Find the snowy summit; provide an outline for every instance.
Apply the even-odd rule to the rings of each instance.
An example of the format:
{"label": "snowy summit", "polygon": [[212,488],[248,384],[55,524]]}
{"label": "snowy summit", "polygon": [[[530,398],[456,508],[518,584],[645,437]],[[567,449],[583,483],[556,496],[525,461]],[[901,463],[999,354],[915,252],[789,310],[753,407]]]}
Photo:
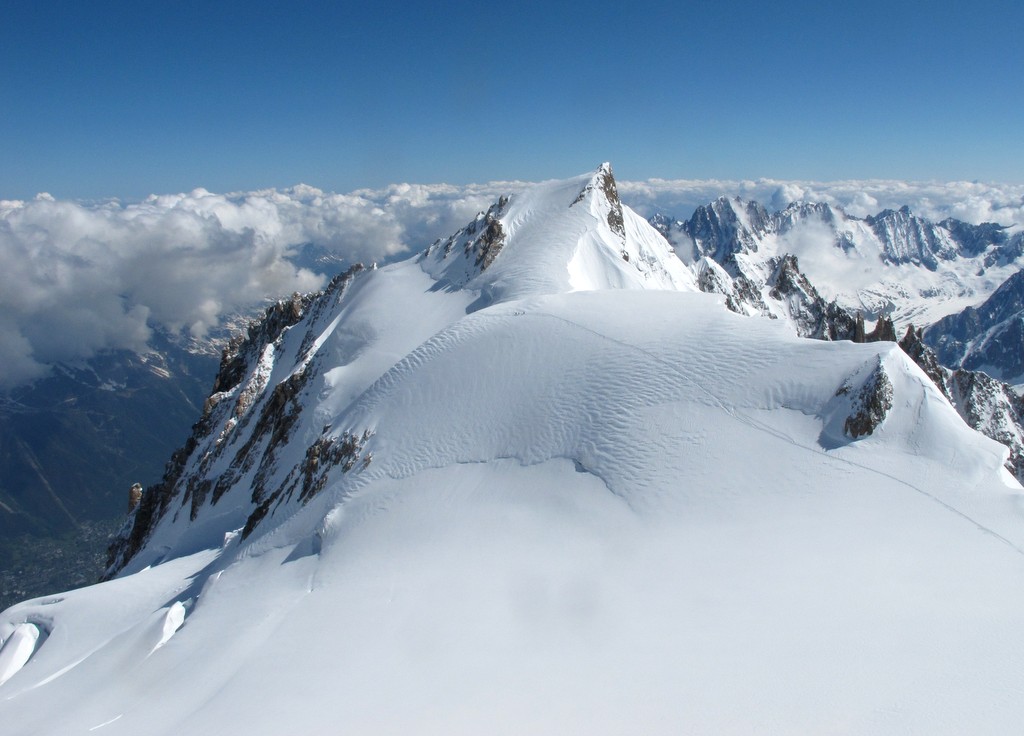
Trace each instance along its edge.
{"label": "snowy summit", "polygon": [[831,342],[798,338],[788,322],[730,312],[721,294],[700,293],[695,275],[657,230],[620,202],[609,165],[505,197],[465,227],[401,263],[342,273],[321,293],[280,303],[227,351],[202,417],[160,484],[147,489],[113,549],[106,583],[18,604],[0,615],[0,719],[5,734],[354,733],[1008,733],[1020,729],[1024,680],[1024,528],[1020,486],[1004,468],[1007,449],[969,428],[928,376],[894,342]]}

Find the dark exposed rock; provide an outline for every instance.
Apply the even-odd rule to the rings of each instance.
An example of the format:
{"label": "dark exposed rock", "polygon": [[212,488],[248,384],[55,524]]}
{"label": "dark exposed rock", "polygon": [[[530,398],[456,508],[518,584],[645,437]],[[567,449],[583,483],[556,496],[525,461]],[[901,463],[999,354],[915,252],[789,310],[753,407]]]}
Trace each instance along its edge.
{"label": "dark exposed rock", "polygon": [[326,483],[329,470],[338,466],[345,474],[357,468],[363,470],[372,462],[372,453],[363,452],[368,441],[373,435],[373,431],[365,430],[361,435],[345,431],[338,437],[322,436],[308,447],[302,463],[291,471],[283,483],[264,498],[253,495],[253,500],[257,505],[246,522],[242,535],[243,540],[248,537],[270,510],[273,504],[278,504],[291,498],[295,490],[299,489],[299,499],[304,505],[320,492]]}
{"label": "dark exposed rock", "polygon": [[129,488],[128,501],[128,512],[131,513],[138,505],[141,499],[143,491],[143,486],[139,483],[135,483]]}
{"label": "dark exposed rock", "polygon": [[444,240],[435,241],[423,254],[424,258],[439,252],[444,260],[462,257],[474,265],[466,280],[486,270],[500,254],[505,244],[506,236],[499,218],[504,214],[510,201],[509,196],[503,196],[485,212],[478,213],[477,217],[469,224]]}
{"label": "dark exposed rock", "polygon": [[862,313],[858,312],[856,316],[854,334],[852,341],[856,343],[867,343],[883,341],[896,342],[897,338],[894,325],[891,319],[880,315],[871,333],[865,333],[865,326]]}
{"label": "dark exposed rock", "polygon": [[999,247],[1005,245],[1009,240],[1006,227],[995,223],[983,223],[976,225],[951,218],[947,218],[938,224],[949,231],[953,238],[959,245],[962,254],[970,257],[980,255],[993,246]]}
{"label": "dark exposed rock", "polygon": [[[300,367],[271,389],[265,385],[269,376],[258,372],[261,358],[268,347],[280,343],[288,329],[307,319],[311,325],[323,309],[333,306],[363,267],[358,264],[333,279],[323,291],[279,301],[266,310],[262,320],[250,323],[244,337],[233,339],[224,352],[212,395],[206,401],[203,414],[185,444],[173,454],[160,482],[145,489],[137,506],[110,545],[106,577],[112,577],[142,548],[175,499],[179,508],[188,505],[190,518],[196,519],[207,500],[216,503],[240,475],[256,468],[253,478],[253,502],[256,508],[249,518],[252,526],[271,508],[264,484],[274,467],[277,451],[289,438],[302,406],[300,398],[309,373]],[[213,464],[240,435],[234,428],[248,426],[251,421],[255,423],[244,444],[227,470],[217,475],[211,475]],[[301,344],[302,353],[311,346],[315,336],[306,333]]]}
{"label": "dark exposed rock", "polygon": [[487,221],[487,225],[477,242],[475,263],[479,266],[481,271],[486,270],[493,262],[503,247],[505,235],[500,221],[492,216]]}
{"label": "dark exposed rock", "polygon": [[584,200],[588,193],[597,188],[604,194],[609,207],[606,219],[611,230],[621,238],[625,239],[625,231],[623,211],[616,184],[610,165],[605,163],[600,168],[594,180],[585,186],[570,206],[571,207]]}
{"label": "dark exposed rock", "polygon": [[943,318],[924,331],[924,339],[936,352],[941,362],[954,368],[983,369],[994,374],[997,378],[1014,379],[1024,374],[1024,271],[1019,271],[1010,277],[983,303],[977,307],[968,307],[961,312]]}
{"label": "dark exposed rock", "polygon": [[886,247],[884,258],[894,264],[911,263],[923,266],[933,271],[937,269],[939,260],[948,260],[958,255],[956,245],[947,231],[911,213],[908,207],[904,206],[898,210],[887,209],[874,216],[866,217],[867,223]]}
{"label": "dark exposed rock", "polygon": [[[884,420],[893,404],[893,389],[892,385],[880,361],[854,397],[851,414],[845,419],[844,432],[853,439],[872,434]],[[845,384],[836,395],[847,393],[853,389]]]}
{"label": "dark exposed rock", "polygon": [[625,239],[625,232],[623,212],[616,185],[610,166],[603,167],[599,175],[599,184],[609,204],[609,210],[607,216],[607,221],[610,229],[621,237]]}
{"label": "dark exposed rock", "polygon": [[769,297],[785,304],[799,336],[823,340],[848,340],[856,338],[856,323],[853,317],[834,302],[827,302],[800,269],[796,255],[788,255],[776,260],[773,272],[767,284],[770,288]]}
{"label": "dark exposed rock", "polygon": [[879,316],[873,331],[865,336],[866,342],[875,342],[880,341],[897,342],[897,337],[894,324],[892,320],[884,316]]}
{"label": "dark exposed rock", "polygon": [[947,383],[951,371],[940,364],[934,351],[929,348],[925,343],[922,336],[922,331],[910,324],[905,335],[899,342],[901,348],[925,373],[933,382],[946,398],[952,400]]}
{"label": "dark exposed rock", "polygon": [[[711,257],[729,270],[729,257],[739,253],[754,252],[758,251],[758,239],[771,230],[770,216],[763,206],[755,202],[743,202],[737,198],[733,200],[722,197],[709,204],[697,208],[692,216],[681,228],[693,243],[692,259],[706,256]],[[744,214],[743,220],[737,213],[737,209]]]}
{"label": "dark exposed rock", "polygon": [[1006,468],[1024,483],[1024,401],[1006,384],[996,380],[982,372],[961,369],[953,372],[950,381],[954,405],[968,425],[1009,448],[1009,456],[1006,463]]}

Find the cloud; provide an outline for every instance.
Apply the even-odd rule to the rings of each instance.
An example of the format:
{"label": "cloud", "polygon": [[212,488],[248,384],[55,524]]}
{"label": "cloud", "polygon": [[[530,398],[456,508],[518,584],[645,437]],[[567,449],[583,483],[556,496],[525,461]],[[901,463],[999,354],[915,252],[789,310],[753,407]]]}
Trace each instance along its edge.
{"label": "cloud", "polygon": [[293,264],[300,245],[309,243],[334,253],[344,262],[390,260],[462,226],[508,188],[402,185],[347,194],[326,193],[309,186],[223,195],[200,189],[187,193],[153,196],[140,203],[60,201],[44,193],[29,201],[0,201],[0,388],[9,388],[45,374],[51,364],[87,358],[104,349],[145,350],[153,327],[201,337],[228,315],[256,307],[265,299],[321,288],[327,276]]}
{"label": "cloud", "polygon": [[[65,201],[43,194],[29,201],[0,201],[0,390],[43,376],[54,363],[87,358],[104,349],[117,348],[144,351],[155,327],[202,337],[230,315],[256,307],[264,300],[321,287],[328,276],[296,265],[300,246],[309,243],[334,254],[343,262],[385,262],[421,248],[463,226],[502,194],[515,193],[527,184],[515,181],[458,186],[401,184],[337,195],[302,184],[288,189],[218,194],[203,190],[150,197],[140,203]],[[646,216],[661,211],[683,219],[697,207],[723,195],[755,199],[774,209],[800,198],[839,204],[858,217],[907,204],[916,212],[934,220],[950,216],[972,222],[993,221],[1019,228],[1024,221],[1024,185],[1002,186],[963,182],[924,184],[877,180],[822,183],[793,181],[655,180],[618,183],[623,200]]]}

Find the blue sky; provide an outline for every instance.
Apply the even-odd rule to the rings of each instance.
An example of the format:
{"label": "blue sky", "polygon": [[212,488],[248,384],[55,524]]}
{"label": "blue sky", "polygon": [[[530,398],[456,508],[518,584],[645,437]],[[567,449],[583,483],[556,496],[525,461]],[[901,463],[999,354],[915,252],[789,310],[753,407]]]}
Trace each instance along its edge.
{"label": "blue sky", "polygon": [[4,2],[0,32],[0,198],[29,197],[42,190],[65,198],[140,198],[150,193],[205,189],[224,191],[287,186],[302,182],[338,192],[402,181],[456,183],[569,176],[611,159],[620,178],[760,178],[833,180],[855,178],[1024,181],[1024,11],[1011,2],[931,5],[920,3],[653,3],[434,3],[46,2]]}

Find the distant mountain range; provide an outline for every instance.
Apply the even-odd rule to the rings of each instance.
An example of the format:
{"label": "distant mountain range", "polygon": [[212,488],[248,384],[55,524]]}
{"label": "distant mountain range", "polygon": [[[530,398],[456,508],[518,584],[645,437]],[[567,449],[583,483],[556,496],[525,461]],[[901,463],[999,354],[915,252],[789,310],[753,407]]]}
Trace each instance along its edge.
{"label": "distant mountain range", "polygon": [[[982,301],[1020,268],[1024,245],[1024,235],[993,224],[974,225],[950,219],[934,224],[911,213],[906,207],[863,219],[848,215],[840,208],[822,203],[797,202],[771,214],[759,203],[723,197],[697,209],[688,220],[658,214],[650,221],[672,243],[680,259],[693,265],[709,259],[722,266],[731,278],[758,285],[761,292],[783,256],[796,256],[804,273],[826,299],[851,312],[862,312],[866,318],[890,317],[899,328],[912,323],[924,327],[947,315]],[[751,301],[748,306],[760,312],[764,308]]]}

